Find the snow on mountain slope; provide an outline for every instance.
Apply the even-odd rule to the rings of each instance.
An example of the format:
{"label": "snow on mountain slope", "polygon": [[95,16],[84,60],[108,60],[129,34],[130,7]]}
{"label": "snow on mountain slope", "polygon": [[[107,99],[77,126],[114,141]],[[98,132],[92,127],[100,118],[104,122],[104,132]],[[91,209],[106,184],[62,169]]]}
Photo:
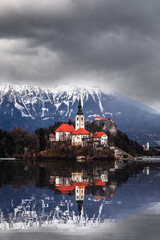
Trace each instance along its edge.
{"label": "snow on mountain slope", "polygon": [[79,88],[71,86],[63,86],[63,89],[57,86],[51,90],[46,89],[42,89],[35,87],[25,86],[27,85],[20,86],[9,84],[2,84],[0,87],[0,105],[2,108],[5,103],[6,108],[11,111],[4,111],[4,114],[9,114],[14,117],[14,112],[18,110],[22,117],[30,118],[34,119],[38,117],[42,118],[46,117],[50,117],[56,115],[59,110],[62,118],[66,117],[70,117],[72,114],[72,107],[77,101],[80,95],[82,100],[82,104],[88,100],[90,96],[95,103],[98,100],[99,107],[102,114],[103,114],[103,108],[101,98],[102,93],[105,94],[115,94],[111,91],[102,91],[96,87],[92,88]]}
{"label": "snow on mountain slope", "polygon": [[[158,130],[160,125],[160,114],[156,113],[153,109],[143,104],[125,97],[111,90],[100,89],[99,87],[92,86],[94,87],[83,86],[79,87],[71,85],[56,86],[51,89],[40,88],[24,85],[20,86],[11,84],[0,84],[0,127],[7,130],[13,127],[19,127],[31,130],[41,127],[47,127],[57,121],[66,121],[70,118],[74,121],[75,116],[77,109],[79,97],[81,97],[83,107],[83,111],[86,120],[93,120],[96,115],[113,118],[119,129],[127,133],[131,137],[141,142],[145,142],[146,138],[143,140],[144,133],[148,134],[147,138],[152,138],[155,133],[159,134]],[[143,135],[139,140],[139,134]],[[156,135],[158,141],[160,135]]]}

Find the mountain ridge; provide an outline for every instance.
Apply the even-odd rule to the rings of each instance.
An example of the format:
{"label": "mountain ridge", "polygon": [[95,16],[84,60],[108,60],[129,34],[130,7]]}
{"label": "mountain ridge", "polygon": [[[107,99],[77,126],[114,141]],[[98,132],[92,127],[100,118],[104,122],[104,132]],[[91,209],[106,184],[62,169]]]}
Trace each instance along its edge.
{"label": "mountain ridge", "polygon": [[[119,129],[128,134],[133,139],[143,143],[149,139],[153,141],[153,137],[156,133],[156,140],[159,140],[159,132],[156,132],[158,127],[160,126],[160,114],[150,107],[144,104],[128,98],[112,90],[102,89],[100,87],[76,86],[71,85],[57,86],[50,89],[45,88],[33,87],[26,85],[21,86],[12,84],[0,84],[0,128],[8,130],[14,127],[19,127],[33,131],[37,128],[42,127],[47,127],[58,121],[67,121],[70,117],[73,122],[77,109],[79,97],[80,96],[82,101],[83,109],[86,121],[93,121],[95,116],[108,117],[113,118]],[[143,139],[139,139],[139,134],[144,133],[148,136]]]}

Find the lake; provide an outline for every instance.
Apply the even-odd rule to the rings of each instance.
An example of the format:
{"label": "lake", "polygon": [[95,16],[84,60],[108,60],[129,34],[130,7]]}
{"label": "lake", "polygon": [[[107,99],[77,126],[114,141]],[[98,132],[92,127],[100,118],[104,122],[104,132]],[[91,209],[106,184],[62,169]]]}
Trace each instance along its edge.
{"label": "lake", "polygon": [[91,239],[159,239],[160,204],[160,163],[135,162],[131,164],[120,162],[112,162],[100,161],[87,163],[64,160],[52,160],[48,161],[44,160],[6,160],[0,162],[0,240],[29,239]]}

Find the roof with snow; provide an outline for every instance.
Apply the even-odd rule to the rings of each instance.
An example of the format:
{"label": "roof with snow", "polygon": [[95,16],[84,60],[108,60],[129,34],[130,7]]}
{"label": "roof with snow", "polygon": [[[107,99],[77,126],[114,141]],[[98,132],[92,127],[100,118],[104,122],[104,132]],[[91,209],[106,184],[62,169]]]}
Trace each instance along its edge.
{"label": "roof with snow", "polygon": [[102,132],[96,132],[95,134],[94,132],[93,138],[100,138],[104,135],[106,135],[106,133]]}
{"label": "roof with snow", "polygon": [[73,126],[73,125],[66,124],[62,124],[55,132],[74,132],[75,130]]}
{"label": "roof with snow", "polygon": [[73,135],[82,135],[89,134],[89,132],[83,128],[80,128],[78,129],[71,134]]}

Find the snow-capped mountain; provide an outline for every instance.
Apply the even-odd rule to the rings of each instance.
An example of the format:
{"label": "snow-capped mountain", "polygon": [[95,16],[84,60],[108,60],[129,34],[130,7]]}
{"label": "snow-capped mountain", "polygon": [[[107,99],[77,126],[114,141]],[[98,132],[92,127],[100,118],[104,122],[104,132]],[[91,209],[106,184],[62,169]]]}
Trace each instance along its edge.
{"label": "snow-capped mountain", "polygon": [[[104,115],[104,110],[102,105],[101,98],[102,94],[113,95],[114,93],[110,91],[102,91],[99,89],[94,87],[90,89],[85,88],[81,88],[70,86],[66,86],[60,87],[56,86],[52,90],[46,89],[42,89],[35,87],[25,86],[27,85],[20,86],[7,84],[0,85],[0,105],[6,108],[4,112],[5,115],[9,115],[13,117],[17,115],[17,110],[21,117],[33,119],[40,118],[44,120],[49,119],[49,118],[62,121],[62,120],[73,116],[74,106],[77,108],[77,101],[81,95],[82,104],[86,103],[91,98],[99,108],[98,111],[100,110],[100,113]],[[88,112],[92,113],[92,111],[88,109],[87,113]]]}
{"label": "snow-capped mountain", "polygon": [[94,120],[94,116],[108,117],[113,118],[119,129],[127,133],[131,138],[135,139],[144,144],[148,139],[153,142],[153,135],[155,140],[159,141],[159,134],[158,130],[160,125],[160,114],[151,108],[139,102],[127,98],[111,90],[101,89],[97,87],[79,87],[70,85],[60,86],[56,86],[51,89],[44,89],[36,87],[31,87],[25,85],[21,86],[10,84],[0,84],[0,128],[8,130],[14,127],[19,127],[31,130],[41,127],[47,127],[57,121],[68,121],[69,117],[73,122],[77,109],[79,97],[81,97],[83,107],[83,111],[86,120]]}

